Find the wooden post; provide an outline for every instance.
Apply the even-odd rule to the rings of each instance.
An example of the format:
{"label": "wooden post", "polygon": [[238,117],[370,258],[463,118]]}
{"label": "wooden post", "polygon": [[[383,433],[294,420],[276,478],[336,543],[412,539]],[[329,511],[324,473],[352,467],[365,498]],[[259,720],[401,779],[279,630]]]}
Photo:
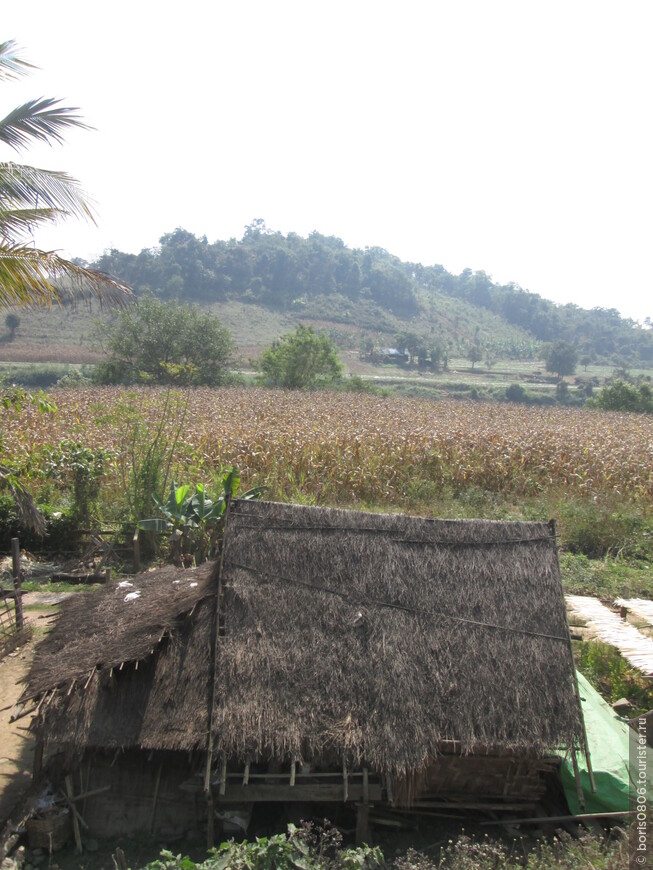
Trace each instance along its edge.
{"label": "wooden post", "polygon": [[38,738],[35,745],[33,760],[32,779],[35,780],[40,776],[42,770],[43,764],[44,743],[42,738]]}
{"label": "wooden post", "polygon": [[139,530],[140,529],[136,528],[133,537],[132,541],[133,547],[133,552],[134,572],[135,574],[139,573],[141,569],[140,550],[139,534]]}
{"label": "wooden post", "polygon": [[209,790],[208,794],[206,795],[207,809],[207,849],[213,848],[215,836],[215,818],[214,803],[212,791]]}
{"label": "wooden post", "polygon": [[220,776],[219,789],[219,795],[223,797],[226,793],[227,775],[227,761],[225,756],[222,763]]}
{"label": "wooden post", "polygon": [[[566,607],[564,603],[564,592],[559,570],[557,575],[560,579],[560,591],[563,596],[563,604],[562,608],[568,644],[569,658],[572,674],[572,687],[577,700],[584,754],[588,773],[591,792],[596,793],[596,787],[583,712],[581,699],[573,653],[573,648]],[[556,562],[557,558],[556,527],[555,520],[551,519],[548,524],[551,533],[553,545],[556,551]],[[580,782],[577,769],[577,760],[573,746],[571,750],[577,789]],[[581,786],[580,788],[579,799],[582,809],[584,809],[584,800]]]}
{"label": "wooden post", "polygon": [[65,784],[70,806],[72,817],[74,836],[76,847],[76,851],[79,855],[83,852],[81,837],[81,833],[78,819],[74,804],[74,794],[72,780],[72,776],[68,775],[65,778]]}
{"label": "wooden post", "polygon": [[[224,564],[225,542],[223,537],[223,543],[219,563],[217,579],[216,602],[212,627],[212,636],[211,640],[212,654],[210,672],[211,682],[209,692],[210,696],[209,701],[208,715],[209,722],[204,779],[204,791],[207,802],[207,810],[209,815],[207,830],[207,848],[212,848],[214,844],[214,803],[210,779],[214,752],[214,737],[213,732],[214,726],[216,699],[216,692],[215,688],[217,668],[218,650],[221,632],[222,577]],[[231,504],[231,494],[227,494],[226,499],[224,532],[226,536]],[[226,789],[226,770],[227,760],[225,756],[220,785],[220,794],[224,796]]]}
{"label": "wooden post", "polygon": [[161,762],[158,767],[155,784],[151,814],[150,823],[150,833],[154,832],[156,812],[157,803],[163,764]]}
{"label": "wooden post", "polygon": [[22,600],[22,588],[20,565],[20,546],[18,538],[11,538],[13,583],[15,595],[15,619],[16,631],[20,631],[24,625],[24,618]]}
{"label": "wooden post", "polygon": [[357,805],[356,828],[356,845],[361,846],[370,842],[369,815],[369,804],[360,803]]}
{"label": "wooden post", "polygon": [[342,767],[343,787],[343,802],[348,802],[348,776],[346,760],[343,755]]}
{"label": "wooden post", "polygon": [[576,754],[575,747],[570,750],[575,783],[578,801],[581,811],[585,811],[585,801]]}

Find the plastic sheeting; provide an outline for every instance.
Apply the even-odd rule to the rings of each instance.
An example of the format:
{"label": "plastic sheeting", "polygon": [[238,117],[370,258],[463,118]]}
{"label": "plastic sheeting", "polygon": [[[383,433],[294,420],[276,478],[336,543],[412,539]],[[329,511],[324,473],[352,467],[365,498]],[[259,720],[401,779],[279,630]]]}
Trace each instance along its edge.
{"label": "plastic sheeting", "polygon": [[[571,758],[568,753],[563,759],[561,770],[562,781],[570,809],[573,814],[585,813],[625,812],[632,808],[628,802],[635,799],[635,787],[645,781],[650,807],[653,803],[653,752],[649,747],[646,759],[645,778],[640,778],[640,769],[638,765],[638,731],[616,715],[614,711],[585,678],[582,674],[577,673],[579,690],[597,793],[592,793],[584,754],[578,754],[577,759],[585,801],[585,808],[580,807]],[[648,736],[653,738],[653,721],[648,726],[652,733]]]}

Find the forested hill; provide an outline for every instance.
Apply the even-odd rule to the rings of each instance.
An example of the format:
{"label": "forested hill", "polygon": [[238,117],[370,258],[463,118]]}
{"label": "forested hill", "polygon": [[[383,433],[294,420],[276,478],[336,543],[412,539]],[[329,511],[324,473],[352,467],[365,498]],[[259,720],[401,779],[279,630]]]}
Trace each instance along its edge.
{"label": "forested hill", "polygon": [[584,310],[572,304],[559,306],[514,284],[499,285],[482,272],[465,271],[456,276],[442,267],[405,262],[380,248],[350,249],[339,239],[314,232],[308,237],[269,231],[259,219],[247,227],[241,240],[208,242],[180,228],[162,237],[158,249],[145,249],[135,256],[111,249],[92,266],[128,282],[138,294],[150,291],[160,298],[211,304],[233,300],[256,304],[276,312],[289,312],[296,316],[351,324],[359,329],[391,334],[410,321],[412,329],[429,330],[453,345],[478,340],[491,320],[495,334],[498,319],[508,327],[506,347],[494,350],[514,356],[532,353],[532,342],[570,341],[586,356],[622,364],[653,364],[653,330],[641,328],[612,309]]}

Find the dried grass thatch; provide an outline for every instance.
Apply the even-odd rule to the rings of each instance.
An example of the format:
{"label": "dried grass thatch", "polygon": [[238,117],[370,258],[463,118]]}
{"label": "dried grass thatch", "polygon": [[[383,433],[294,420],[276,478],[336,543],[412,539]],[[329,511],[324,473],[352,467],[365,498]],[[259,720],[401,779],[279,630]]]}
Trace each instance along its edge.
{"label": "dried grass thatch", "polygon": [[[175,573],[170,569],[137,578],[141,597],[128,603],[113,590],[67,602],[56,627],[40,648],[25,695],[42,701],[40,726],[50,741],[86,746],[188,749],[205,747],[211,721],[215,756],[241,761],[269,758],[360,764],[398,775],[421,769],[448,743],[464,753],[501,751],[539,753],[556,746],[581,745],[581,726],[554,535],[546,524],[432,520],[256,502],[233,502],[224,543],[222,621],[213,663],[217,579],[210,568]],[[210,685],[215,668],[215,700],[212,705]]]}

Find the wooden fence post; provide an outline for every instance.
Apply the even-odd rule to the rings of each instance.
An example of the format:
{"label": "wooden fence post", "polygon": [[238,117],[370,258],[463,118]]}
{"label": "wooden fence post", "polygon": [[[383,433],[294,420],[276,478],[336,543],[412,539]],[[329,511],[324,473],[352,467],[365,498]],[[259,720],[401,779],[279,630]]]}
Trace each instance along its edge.
{"label": "wooden fence post", "polygon": [[18,538],[11,538],[13,583],[15,596],[15,619],[16,631],[20,631],[24,625],[24,618],[22,600],[22,579],[20,567],[20,546]]}
{"label": "wooden fence post", "polygon": [[138,526],[134,532],[132,541],[133,545],[133,552],[134,572],[135,574],[139,573],[141,569],[140,550],[139,531]]}

